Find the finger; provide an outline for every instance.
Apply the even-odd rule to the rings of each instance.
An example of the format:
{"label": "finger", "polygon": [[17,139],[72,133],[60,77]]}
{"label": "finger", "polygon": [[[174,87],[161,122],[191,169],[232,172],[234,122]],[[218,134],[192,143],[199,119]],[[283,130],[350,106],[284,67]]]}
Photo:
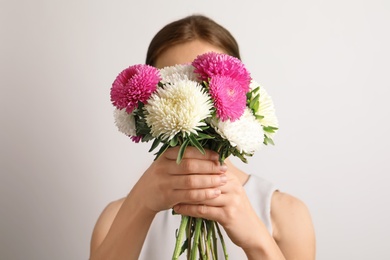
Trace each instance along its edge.
{"label": "finger", "polygon": [[221,165],[218,161],[207,160],[191,159],[183,159],[179,165],[174,160],[170,160],[160,161],[165,163],[159,165],[164,165],[160,170],[168,173],[172,175],[201,174],[221,174],[227,172],[227,167],[225,164]]}
{"label": "finger", "polygon": [[[201,201],[190,202],[186,204],[191,204],[193,205],[198,204],[203,204],[208,206],[217,207],[224,207],[229,206],[240,207],[246,199],[244,198],[247,198],[244,189],[240,184],[234,183],[227,178],[227,182],[223,185],[215,188],[217,188],[221,191],[221,195],[215,198],[208,199]],[[185,204],[185,203],[182,202],[181,204]]]}
{"label": "finger", "polygon": [[228,206],[237,205],[235,202],[237,201],[234,197],[224,194],[220,187],[214,189],[220,189],[222,193],[218,196],[213,198],[208,198],[204,200],[195,201],[189,202],[184,202],[184,201],[178,204],[178,205],[183,206],[194,206],[203,205],[211,207],[217,207],[222,208]]}
{"label": "finger", "polygon": [[[190,158],[203,160],[207,160],[218,161],[219,157],[218,153],[215,152],[210,150],[205,149],[205,154],[202,154],[197,148],[190,146],[188,146],[185,151],[183,157],[183,159]],[[177,158],[180,147],[178,145],[177,147],[169,148],[164,154],[165,157],[170,160],[176,160]]]}
{"label": "finger", "polygon": [[178,204],[173,207],[173,210],[178,214],[185,215],[193,217],[201,218],[218,221],[220,219],[222,219],[223,212],[222,208],[218,207],[215,207],[202,204],[193,205],[183,204]]}
{"label": "finger", "polygon": [[183,159],[179,165],[177,170],[179,171],[178,174],[219,174],[223,173],[227,171],[227,167],[224,163],[222,166],[219,162],[215,161],[207,160],[191,159],[187,158],[189,159]]}
{"label": "finger", "polygon": [[222,175],[186,175],[174,176],[172,180],[172,188],[175,189],[201,189],[208,188],[219,187],[226,184],[227,180],[227,176],[224,174],[220,174]]}
{"label": "finger", "polygon": [[173,195],[178,203],[199,203],[200,201],[211,200],[209,199],[214,199],[221,195],[221,193],[220,189],[216,188],[211,188],[207,189],[202,189],[182,190],[175,190],[173,191]]}

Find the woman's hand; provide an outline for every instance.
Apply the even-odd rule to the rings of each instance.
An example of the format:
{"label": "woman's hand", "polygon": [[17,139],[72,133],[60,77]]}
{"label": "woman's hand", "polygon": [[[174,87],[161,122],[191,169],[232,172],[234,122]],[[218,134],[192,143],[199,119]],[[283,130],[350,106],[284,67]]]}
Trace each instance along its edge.
{"label": "woman's hand", "polygon": [[209,150],[207,150],[205,155],[201,154],[195,147],[187,147],[183,158],[180,164],[176,163],[179,147],[167,149],[156,161],[154,161],[137,183],[131,192],[131,196],[137,196],[147,209],[154,213],[171,208],[178,203],[188,203],[195,204],[207,200],[217,198],[221,193],[221,189],[228,179],[224,173],[227,168],[225,165],[221,166],[218,160],[218,154]]}
{"label": "woman's hand", "polygon": [[175,163],[180,148],[176,147],[167,150],[147,169],[126,198],[109,204],[99,218],[94,230],[91,243],[91,259],[138,259],[141,249],[150,226],[157,212],[168,209],[179,203],[195,203],[216,198],[221,195],[221,189],[226,182],[226,166],[221,166],[218,160],[218,154],[207,150],[205,156],[193,147],[188,147],[180,164]]}
{"label": "woman's hand", "polygon": [[215,198],[208,199],[195,203],[186,203],[182,202],[174,207],[175,212],[186,215],[214,220],[222,225],[230,238],[236,245],[243,248],[252,247],[251,243],[258,243],[259,239],[261,239],[261,232],[254,232],[254,230],[264,229],[266,231],[264,224],[259,219],[253,209],[248,199],[242,184],[238,178],[231,172],[227,171],[225,174],[227,178],[227,183],[223,186],[220,187],[221,195]]}
{"label": "woman's hand", "polygon": [[198,203],[180,203],[174,207],[175,212],[186,215],[213,220],[222,225],[232,242],[243,249],[249,259],[270,259],[274,260],[297,259],[315,259],[315,239],[313,227],[308,210],[302,202],[290,195],[279,192],[275,192],[272,201],[272,208],[271,215],[274,231],[272,236],[254,211],[243,187],[243,178],[239,179],[244,173],[229,163],[229,169],[224,173],[227,177],[227,183],[220,187],[221,195],[215,198],[205,200]]}

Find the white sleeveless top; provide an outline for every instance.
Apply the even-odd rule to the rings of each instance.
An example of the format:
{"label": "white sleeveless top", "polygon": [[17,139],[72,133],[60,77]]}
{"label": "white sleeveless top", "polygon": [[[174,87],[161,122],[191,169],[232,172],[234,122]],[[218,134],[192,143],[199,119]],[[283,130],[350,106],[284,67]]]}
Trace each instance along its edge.
{"label": "white sleeveless top", "polygon": [[[172,259],[172,256],[176,239],[175,237],[176,231],[179,227],[181,219],[181,215],[172,215],[172,210],[167,210],[158,213],[152,223],[144,243],[139,259],[144,260],[167,260]],[[244,188],[253,208],[268,230],[271,235],[272,233],[272,226],[270,214],[271,206],[271,199],[272,195],[276,189],[274,185],[266,180],[254,175],[250,175],[248,181],[244,184]],[[226,246],[229,259],[234,260],[239,260],[247,258],[242,249],[234,244],[229,238],[221,226],[220,226]],[[224,255],[219,243],[216,243],[220,246],[218,253],[219,259],[224,259]],[[186,251],[181,255],[180,259],[186,259]]]}

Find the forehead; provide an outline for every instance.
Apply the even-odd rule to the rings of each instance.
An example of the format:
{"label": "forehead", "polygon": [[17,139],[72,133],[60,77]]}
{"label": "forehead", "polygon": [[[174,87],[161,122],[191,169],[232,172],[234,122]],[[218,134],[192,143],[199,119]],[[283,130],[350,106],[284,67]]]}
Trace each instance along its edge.
{"label": "forehead", "polygon": [[194,41],[178,44],[168,48],[157,57],[155,64],[156,68],[162,68],[168,66],[172,66],[178,64],[183,64],[191,62],[199,55],[204,53],[213,51],[219,53],[226,53],[223,50],[213,45],[203,41],[198,40],[194,40]]}

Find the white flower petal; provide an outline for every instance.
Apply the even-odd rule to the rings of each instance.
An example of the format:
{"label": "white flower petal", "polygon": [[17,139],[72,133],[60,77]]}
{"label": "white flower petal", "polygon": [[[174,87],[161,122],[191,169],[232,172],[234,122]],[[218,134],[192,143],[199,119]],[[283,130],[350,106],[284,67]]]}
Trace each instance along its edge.
{"label": "white flower petal", "polygon": [[162,78],[161,82],[162,84],[171,83],[183,80],[186,80],[197,81],[197,76],[194,72],[194,68],[192,65],[188,64],[177,64],[179,65],[165,67],[161,69],[160,70],[160,74]]}
{"label": "white flower petal", "polygon": [[[260,105],[258,110],[256,111],[256,115],[264,116],[262,117],[264,118],[260,119],[259,118],[260,123],[264,126],[270,126],[278,128],[279,125],[278,122],[275,112],[274,104],[271,97],[267,92],[263,86],[254,81],[252,81],[249,88],[254,89],[260,87],[259,91],[253,94],[260,94],[260,98],[259,101]],[[265,132],[266,136],[272,138],[276,132],[275,130],[275,133],[271,133]]]}
{"label": "white flower petal", "polygon": [[114,112],[114,117],[115,123],[118,128],[119,131],[127,135],[128,136],[136,136],[136,130],[135,119],[133,115],[134,114],[129,114],[127,113],[125,108],[123,109],[115,109]]}
{"label": "white flower petal", "polygon": [[251,109],[246,109],[243,115],[239,119],[232,122],[230,120],[222,121],[215,118],[211,119],[211,124],[216,131],[224,138],[228,140],[232,146],[237,148],[241,152],[252,154],[256,151],[260,149],[263,143],[264,139],[264,134],[262,126],[252,113]]}
{"label": "white flower petal", "polygon": [[212,104],[209,96],[205,92],[200,84],[194,81],[186,80],[180,80],[171,84],[167,84],[157,90],[150,98],[144,108],[146,112],[146,122],[151,129],[151,133],[153,137],[160,137],[165,140],[171,140],[176,134],[181,133],[186,136],[192,133],[196,134],[200,129],[200,127],[205,125],[204,119],[211,116],[210,111]]}

